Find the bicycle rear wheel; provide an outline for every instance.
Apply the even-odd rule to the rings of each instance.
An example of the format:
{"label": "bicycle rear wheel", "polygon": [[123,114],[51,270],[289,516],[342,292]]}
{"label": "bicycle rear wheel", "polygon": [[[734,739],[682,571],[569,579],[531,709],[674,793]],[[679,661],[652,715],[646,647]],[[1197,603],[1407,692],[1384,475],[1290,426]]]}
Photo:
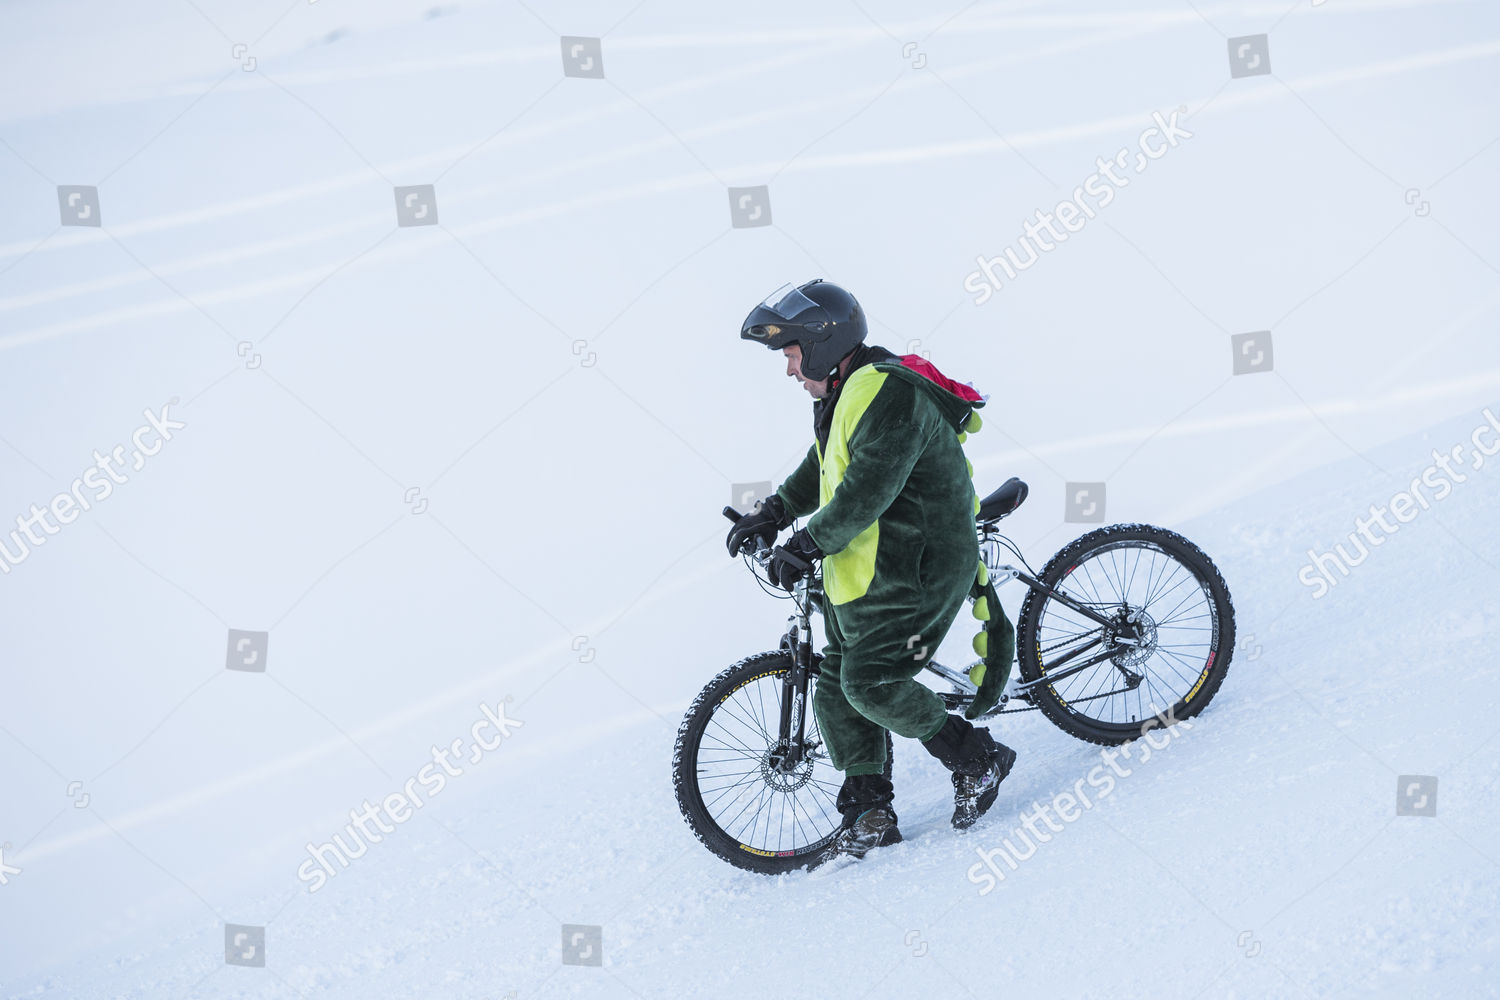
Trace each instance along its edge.
{"label": "bicycle rear wheel", "polygon": [[[1032,699],[1053,724],[1082,740],[1114,746],[1139,737],[1151,719],[1181,720],[1200,713],[1221,686],[1232,658],[1235,628],[1233,605],[1224,579],[1209,558],[1185,537],[1153,525],[1114,525],[1085,534],[1058,552],[1042,571],[1038,581],[1112,620],[1107,628],[1048,595],[1029,590],[1019,616],[1018,662],[1022,679],[1032,681],[1066,670],[1070,664],[1113,650],[1103,661],[1032,690]],[[1063,656],[1081,650],[1075,659],[1059,662]]]}

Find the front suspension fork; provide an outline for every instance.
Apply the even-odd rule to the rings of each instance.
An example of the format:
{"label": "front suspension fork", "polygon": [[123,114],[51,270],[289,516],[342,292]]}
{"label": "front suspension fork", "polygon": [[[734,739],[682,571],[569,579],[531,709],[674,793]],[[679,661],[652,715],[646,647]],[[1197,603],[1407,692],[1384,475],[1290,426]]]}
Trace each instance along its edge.
{"label": "front suspension fork", "polygon": [[807,619],[794,618],[783,645],[790,647],[792,666],[785,676],[781,701],[776,757],[779,769],[789,771],[800,765],[806,753],[805,738],[809,679],[821,658],[813,653],[810,629]]}

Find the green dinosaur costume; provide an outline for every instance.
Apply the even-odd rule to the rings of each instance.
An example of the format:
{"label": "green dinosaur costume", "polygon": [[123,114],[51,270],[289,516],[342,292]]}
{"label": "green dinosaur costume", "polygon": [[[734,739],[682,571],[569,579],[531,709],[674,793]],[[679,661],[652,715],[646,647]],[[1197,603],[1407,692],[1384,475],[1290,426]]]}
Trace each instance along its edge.
{"label": "green dinosaur costume", "polygon": [[937,694],[914,679],[943,640],[966,598],[975,597],[974,615],[985,623],[974,645],[986,666],[971,718],[996,704],[1014,652],[1014,634],[979,558],[974,517],[979,504],[962,446],[967,430],[977,430],[982,397],[970,387],[950,381],[922,358],[868,345],[859,347],[832,395],[814,404],[815,441],[803,461],[777,490],[791,516],[811,515],[805,529],[823,552],[824,612],[827,640],[813,706],[833,764],[849,776],[881,773],[885,763],[885,730],[923,741],[933,738],[948,716]]}

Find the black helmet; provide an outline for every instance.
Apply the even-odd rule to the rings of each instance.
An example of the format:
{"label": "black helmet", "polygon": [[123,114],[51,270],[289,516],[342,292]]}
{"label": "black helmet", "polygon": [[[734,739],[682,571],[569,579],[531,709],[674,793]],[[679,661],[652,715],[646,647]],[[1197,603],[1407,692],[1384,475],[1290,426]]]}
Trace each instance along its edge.
{"label": "black helmet", "polygon": [[829,376],[848,353],[864,342],[867,332],[864,313],[854,296],[840,286],[817,279],[797,287],[785,284],[750,312],[743,324],[741,338],[767,344],[769,349],[778,350],[795,342],[801,346],[801,372],[808,380],[821,381]]}

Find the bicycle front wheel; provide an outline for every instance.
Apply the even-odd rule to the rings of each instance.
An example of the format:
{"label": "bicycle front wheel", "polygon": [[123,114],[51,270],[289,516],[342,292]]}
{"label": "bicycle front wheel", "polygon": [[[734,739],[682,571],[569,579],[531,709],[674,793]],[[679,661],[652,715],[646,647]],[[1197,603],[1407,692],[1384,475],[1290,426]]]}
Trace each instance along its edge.
{"label": "bicycle front wheel", "polygon": [[841,817],[835,805],[843,777],[831,764],[811,707],[818,676],[810,677],[807,700],[806,747],[801,761],[789,766],[778,732],[786,677],[793,665],[787,651],[774,651],[751,656],[722,671],[702,691],[689,708],[678,730],[673,762],[673,778],[678,806],[694,834],[710,851],[734,866],[769,875],[803,868],[816,861],[840,829]]}

